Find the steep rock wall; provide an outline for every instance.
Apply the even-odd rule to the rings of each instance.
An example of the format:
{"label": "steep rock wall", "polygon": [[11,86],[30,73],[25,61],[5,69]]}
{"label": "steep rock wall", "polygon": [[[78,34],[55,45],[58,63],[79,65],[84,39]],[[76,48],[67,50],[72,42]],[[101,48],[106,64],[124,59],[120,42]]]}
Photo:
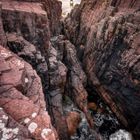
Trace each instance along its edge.
{"label": "steep rock wall", "polygon": [[[61,3],[57,1],[45,0],[47,1],[32,1],[28,0],[24,1],[23,0],[19,1],[11,1],[7,0],[2,2],[1,11],[1,16],[2,18],[0,26],[1,34],[0,43],[5,45],[5,47],[23,59],[32,65],[33,69],[35,69],[41,79],[41,83],[33,86],[35,87],[28,91],[37,95],[33,98],[35,101],[35,106],[38,102],[42,102],[46,101],[46,104],[44,104],[44,109],[47,109],[51,118],[51,122],[56,129],[60,140],[68,140],[72,132],[73,135],[76,130],[79,123],[80,118],[78,113],[74,112],[71,110],[68,112],[64,112],[62,100],[64,93],[66,83],[67,73],[67,68],[62,62],[57,59],[57,52],[52,46],[50,41],[50,37],[55,34],[59,33],[58,28],[59,24],[59,20],[61,16]],[[45,96],[38,101],[36,96],[41,96],[38,92],[39,85],[43,88],[43,92]],[[43,120],[47,122],[48,117],[44,116]],[[39,136],[40,132],[37,137],[35,135],[35,139],[41,139]],[[54,137],[55,138],[50,138],[52,139],[58,139],[56,133]],[[26,115],[26,111],[23,110],[23,114]],[[55,131],[54,129],[51,135],[54,135]],[[50,132],[45,132],[49,135],[51,130],[48,130]],[[47,129],[43,128],[43,133]],[[19,109],[17,106],[17,114]],[[17,78],[19,75],[17,72]],[[48,137],[45,139],[51,139]],[[5,95],[9,93],[4,93]],[[28,79],[25,81],[28,82]],[[44,122],[44,126],[46,125]]]}
{"label": "steep rock wall", "polygon": [[140,0],[129,0],[125,1],[121,0],[99,0],[101,1],[93,0],[83,0],[80,5],[81,6],[76,6],[69,16],[65,19],[64,24],[64,32],[68,39],[72,41],[75,45],[78,51],[78,55],[83,64],[83,66],[87,75],[89,86],[94,87],[100,95],[108,104],[116,115],[125,126],[139,139],[140,131],[139,123],[140,113],[140,100],[139,96],[140,92],[140,78],[139,80],[140,72],[140,58],[139,60],[140,53],[139,49],[140,25],[140,10],[139,12],[140,4]]}

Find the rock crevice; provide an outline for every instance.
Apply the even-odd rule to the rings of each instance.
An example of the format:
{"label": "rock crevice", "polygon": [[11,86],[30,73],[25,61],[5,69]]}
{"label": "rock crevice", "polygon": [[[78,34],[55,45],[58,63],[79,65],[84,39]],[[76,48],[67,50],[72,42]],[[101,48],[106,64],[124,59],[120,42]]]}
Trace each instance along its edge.
{"label": "rock crevice", "polygon": [[[126,0],[125,2],[121,0],[82,0],[80,5],[76,5],[69,15],[63,20],[61,20],[61,2],[56,0],[1,0],[0,5],[0,97],[0,139],[16,139],[57,140],[73,140],[108,139],[112,140],[115,134],[126,132],[121,130],[112,135],[119,128],[124,128],[133,134],[134,139],[139,140],[140,136],[140,126],[139,122],[140,114],[140,101],[139,97],[140,89],[140,51],[139,47],[140,29],[140,13],[139,9],[140,5],[140,0]],[[102,118],[98,123],[98,117]],[[117,121],[116,116],[120,122]],[[109,129],[108,131],[103,129]]]}

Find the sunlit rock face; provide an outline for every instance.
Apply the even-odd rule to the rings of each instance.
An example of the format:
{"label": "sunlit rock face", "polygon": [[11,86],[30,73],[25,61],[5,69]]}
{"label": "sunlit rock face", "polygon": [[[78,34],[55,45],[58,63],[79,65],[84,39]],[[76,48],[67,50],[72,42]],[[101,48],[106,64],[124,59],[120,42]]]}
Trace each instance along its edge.
{"label": "sunlit rock face", "polygon": [[62,1],[62,16],[65,17],[69,12],[70,14],[70,12],[72,9],[74,5],[79,4],[80,4],[81,0],[73,0],[73,6],[71,6],[70,0],[59,0]]}
{"label": "sunlit rock face", "polygon": [[41,80],[34,69],[33,71],[33,69],[30,64],[29,64],[7,49],[6,49],[0,45],[0,86],[0,140],[16,140],[14,139],[23,140],[27,140],[33,139],[38,140],[56,140],[57,135],[54,129],[51,124],[51,120],[46,110],[45,103],[45,99],[43,93],[41,81]]}

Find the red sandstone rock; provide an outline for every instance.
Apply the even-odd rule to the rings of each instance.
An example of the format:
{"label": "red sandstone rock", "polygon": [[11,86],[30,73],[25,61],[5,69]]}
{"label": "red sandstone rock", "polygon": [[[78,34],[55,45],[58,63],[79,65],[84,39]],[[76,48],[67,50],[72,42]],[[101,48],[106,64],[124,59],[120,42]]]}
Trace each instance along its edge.
{"label": "red sandstone rock", "polygon": [[[49,23],[46,11],[42,9],[42,4],[38,2],[31,2],[13,1],[2,1],[2,16],[4,31],[10,33],[16,32],[18,34],[24,37],[24,39],[37,46],[43,46],[47,48],[49,47],[50,32],[49,27]],[[40,39],[41,36],[41,41]]]}
{"label": "red sandstone rock", "polygon": [[[56,0],[2,0],[2,12],[0,22],[0,43],[6,47],[6,43],[10,50],[26,60],[26,62],[1,47],[0,66],[0,94],[1,92],[0,105],[2,108],[0,111],[0,117],[3,117],[1,122],[3,136],[9,130],[11,138],[28,139],[48,139],[50,140],[57,139],[49,117],[45,109],[45,101],[42,89],[42,84],[46,96],[47,108],[51,116],[52,122],[56,129],[60,139],[68,140],[70,135],[74,134],[80,121],[79,115],[74,112],[67,112],[67,118],[64,114],[62,100],[65,93],[72,99],[79,109],[83,111],[88,121],[92,125],[92,119],[88,113],[88,109],[94,109],[95,105],[87,105],[87,94],[86,88],[88,80],[88,86],[92,86],[108,104],[122,123],[132,131],[134,135],[139,135],[140,128],[139,119],[140,117],[139,112],[140,108],[139,93],[139,86],[140,82],[139,77],[140,72],[139,53],[140,53],[139,44],[139,25],[140,21],[139,6],[139,0],[130,1],[116,0],[83,0],[80,6],[76,6],[70,15],[65,19],[64,26],[64,30],[66,38],[59,36],[57,42],[53,41],[51,46],[49,36],[59,34],[60,31],[61,3]],[[32,65],[40,75],[42,82],[36,73],[28,63]],[[15,128],[18,128],[18,133],[15,134]],[[77,53],[81,61],[77,58]],[[66,40],[67,37],[70,41]],[[81,66],[83,62],[83,67]]]}
{"label": "red sandstone rock", "polygon": [[[0,84],[0,117],[1,117],[0,122],[0,128],[2,136],[1,139],[6,137],[6,135],[10,139],[16,138],[21,139],[31,139],[31,138],[43,140],[56,140],[56,134],[54,129],[51,124],[50,118],[48,114],[45,110],[45,105],[41,82],[40,79],[36,73],[29,64],[24,61],[9,51],[0,46]],[[28,92],[31,91],[32,89],[32,92]]]}
{"label": "red sandstone rock", "polygon": [[[53,125],[56,127],[60,138],[67,139],[64,135],[68,136],[67,129],[66,118],[63,116],[61,99],[64,91],[64,87],[66,79],[66,69],[62,62],[58,63],[59,68],[53,73],[57,76],[52,75],[48,75],[48,67],[45,58],[47,55],[51,55],[51,52],[49,52],[49,47],[51,47],[50,42],[50,34],[56,34],[58,30],[59,20],[61,16],[61,3],[57,1],[52,0],[34,1],[28,0],[14,1],[5,0],[7,1],[2,1],[2,17],[4,30],[6,34],[7,47],[12,51],[29,63],[35,68],[42,80],[43,85],[41,84],[40,80],[36,75],[32,73],[32,69],[27,66],[26,69],[27,72],[24,85],[22,85],[22,81],[20,77],[26,74],[21,71],[16,73],[6,73],[3,78],[3,82],[11,82],[11,79],[17,83],[18,83],[17,87],[25,92],[27,97],[30,97],[30,100],[34,101],[36,105],[40,105],[40,108],[44,108],[45,104],[44,103],[45,99],[47,104],[47,108],[51,116]],[[48,96],[44,99],[39,93],[41,92],[43,86],[45,93],[50,92]],[[47,91],[50,89],[46,89],[50,86],[56,86],[56,89],[54,91]],[[53,69],[53,60],[50,60],[50,65],[49,70]],[[59,91],[58,97],[52,94],[57,94],[57,91]],[[16,106],[13,101],[10,105]],[[28,113],[23,110],[21,114]],[[49,76],[50,76],[50,83],[46,83],[49,81]],[[52,102],[50,105],[50,98],[52,98],[51,101]],[[28,101],[25,106],[28,105]],[[37,78],[34,79],[35,75]],[[19,108],[15,107],[17,110]],[[58,112],[57,108],[58,106]],[[63,121],[63,126],[62,124]],[[30,114],[30,110],[29,111]]]}
{"label": "red sandstone rock", "polygon": [[139,13],[140,1],[138,0],[125,0],[127,1],[119,0],[99,0],[82,0],[81,4],[74,9],[70,15],[66,18],[64,23],[65,29],[65,33],[68,39],[72,41],[77,47],[78,52],[82,51],[81,50],[80,46],[83,45],[82,52],[83,54],[80,59],[83,61],[83,66],[86,72],[88,80],[90,86],[95,87],[96,90],[108,104],[116,115],[126,127],[130,130],[139,138],[140,134],[140,124],[139,126],[140,116],[140,101],[139,96],[140,90],[139,85],[140,81],[139,77],[140,73],[139,50],[139,45],[140,43],[138,39],[140,36],[139,28],[140,30],[140,11]]}
{"label": "red sandstone rock", "polygon": [[48,17],[50,26],[50,28],[52,36],[57,35],[59,35],[61,31],[61,24],[60,20],[62,15],[62,7],[61,9],[62,3],[60,1],[56,0],[42,0],[44,1],[44,5],[45,9],[47,12]]}
{"label": "red sandstone rock", "polygon": [[[46,12],[48,17],[49,23],[50,28],[51,32],[52,35],[56,35],[60,33],[60,20],[62,12],[61,5],[62,5],[60,1],[56,0],[0,0],[5,3],[5,2],[10,4],[12,9],[18,10],[17,9],[22,11],[23,10],[23,12],[26,8],[26,13],[27,11],[32,9],[34,14],[34,12],[38,14],[44,12],[42,13]],[[45,10],[43,11],[42,12],[42,7]],[[15,4],[16,2],[17,4],[17,5]],[[22,9],[20,9],[21,7]]]}
{"label": "red sandstone rock", "polygon": [[3,27],[1,16],[2,11],[1,13],[2,7],[2,3],[0,1],[0,44],[4,46],[6,46],[6,37],[4,32]]}

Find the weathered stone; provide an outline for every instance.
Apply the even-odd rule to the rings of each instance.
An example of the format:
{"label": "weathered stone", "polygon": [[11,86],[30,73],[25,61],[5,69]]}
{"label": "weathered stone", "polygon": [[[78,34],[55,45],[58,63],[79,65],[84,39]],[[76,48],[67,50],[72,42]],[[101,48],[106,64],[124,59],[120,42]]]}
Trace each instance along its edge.
{"label": "weathered stone", "polygon": [[23,36],[26,40],[35,45],[39,47],[49,47],[49,35],[50,37],[49,23],[46,11],[42,9],[42,4],[38,2],[32,2],[14,1],[2,1],[2,16],[4,31],[10,33],[16,32],[19,35]]}
{"label": "weathered stone", "polygon": [[66,78],[67,70],[66,66],[60,61],[57,58],[57,52],[51,45],[49,56],[49,93],[51,97],[50,99],[50,103],[52,107],[52,114],[54,117],[53,121],[55,125],[60,139],[69,139],[67,126],[66,117],[64,115],[63,105],[62,102],[62,98],[64,94],[64,90],[66,82]]}
{"label": "weathered stone", "polygon": [[6,46],[6,38],[5,33],[3,27],[2,18],[1,20],[2,8],[2,3],[0,1],[0,44],[4,46]]}
{"label": "weathered stone", "polygon": [[[121,0],[82,0],[80,6],[76,5],[75,7],[62,24],[60,20],[61,16],[61,2],[56,0],[1,0],[0,16],[0,44],[9,49],[10,52],[0,46],[0,86],[0,106],[2,106],[2,112],[0,109],[0,118],[2,117],[0,128],[5,127],[0,133],[0,137],[5,134],[9,137],[6,133],[9,132],[12,139],[16,138],[21,139],[48,139],[50,140],[57,139],[57,135],[51,124],[56,128],[60,140],[67,140],[75,133],[77,128],[80,134],[79,139],[84,135],[84,129],[80,130],[79,122],[83,123],[86,122],[86,135],[82,138],[93,139],[99,134],[90,131],[87,121],[93,127],[93,120],[90,115],[88,110],[90,110],[103,113],[104,109],[98,107],[94,102],[96,99],[90,103],[86,102],[89,94],[94,94],[93,91],[97,92],[104,101],[109,105],[112,110],[124,125],[128,129],[134,134],[135,138],[139,140],[140,130],[139,115],[140,105],[139,97],[140,85],[140,61],[140,51],[139,47],[140,29],[140,14],[139,10],[140,0],[126,0],[125,2]],[[50,36],[58,35],[62,31],[65,35],[56,36],[50,39]],[[66,105],[70,107],[65,107],[64,102],[67,102],[66,96],[70,99]],[[51,121],[47,113],[45,110],[47,109],[51,117]],[[84,116],[81,122],[79,114]],[[18,128],[18,134],[15,134],[16,128]],[[15,56],[12,52],[16,53],[19,57]],[[72,112],[75,108],[77,112]],[[38,77],[37,73],[39,74],[40,78]]]}
{"label": "weathered stone", "polygon": [[[46,111],[45,102],[40,79],[36,73],[29,64],[24,61],[9,51],[0,46],[0,55],[1,63],[1,67],[6,64],[10,65],[10,69],[4,69],[1,71],[0,80],[0,86],[1,84],[0,93],[0,113],[1,111],[4,113],[0,114],[0,118],[3,117],[0,120],[1,125],[0,126],[0,130],[1,128],[2,135],[1,139],[4,139],[7,135],[8,139],[11,139],[15,138],[22,139],[31,139],[31,138],[43,140],[45,139],[52,140],[56,140],[56,134],[54,129],[51,124],[50,118],[47,112]],[[6,54],[9,55],[10,52],[10,58],[7,59]],[[3,54],[4,51],[4,56]],[[9,84],[9,89],[8,87]]]}
{"label": "weathered stone", "polygon": [[134,134],[137,139],[139,139],[140,133],[138,132],[139,126],[139,122],[140,114],[138,113],[140,109],[139,91],[140,91],[139,85],[140,81],[139,76],[140,71],[139,70],[140,63],[139,62],[139,45],[140,43],[138,39],[140,36],[140,11],[139,13],[140,1],[138,0],[133,1],[129,0],[125,1],[120,0],[109,0],[105,1],[103,0],[99,1],[95,0],[94,1],[88,0],[82,0],[81,4],[75,8],[69,16],[65,19],[64,24],[65,29],[64,29],[66,37],[74,43],[78,51],[80,50],[80,46],[83,45],[84,47],[84,55],[80,58],[83,63],[83,66],[88,78],[89,86],[93,87],[94,86],[99,95],[106,101],[116,115],[127,128]]}
{"label": "weathered stone", "polygon": [[55,47],[59,55],[58,56],[58,60],[60,60],[64,62],[65,66],[67,66],[68,69],[67,78],[65,92],[65,94],[69,96],[74,102],[78,107],[79,108],[84,112],[88,120],[90,125],[93,126],[93,123],[90,114],[88,113],[87,102],[87,92],[85,88],[87,80],[84,71],[83,71],[79,61],[77,58],[77,55],[76,50],[74,45],[69,42],[71,41],[65,40],[66,39],[62,36],[58,36],[57,38],[53,38],[52,41],[53,46]]}

